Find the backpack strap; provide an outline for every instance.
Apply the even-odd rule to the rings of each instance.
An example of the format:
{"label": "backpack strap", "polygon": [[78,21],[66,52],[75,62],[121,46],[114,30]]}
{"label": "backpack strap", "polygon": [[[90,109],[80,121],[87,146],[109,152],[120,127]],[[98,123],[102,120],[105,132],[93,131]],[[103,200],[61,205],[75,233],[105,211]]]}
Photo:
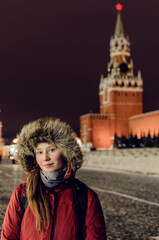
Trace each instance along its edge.
{"label": "backpack strap", "polygon": [[23,216],[24,214],[24,213],[28,205],[28,201],[27,198],[26,193],[22,193],[22,191],[19,199],[20,203],[20,204],[22,211]]}
{"label": "backpack strap", "polygon": [[79,225],[80,223],[77,233],[77,238],[78,240],[82,240],[83,239],[82,232],[83,224],[85,219],[87,208],[87,187],[84,183],[79,180],[75,178],[73,183],[73,192],[75,204],[79,219]]}

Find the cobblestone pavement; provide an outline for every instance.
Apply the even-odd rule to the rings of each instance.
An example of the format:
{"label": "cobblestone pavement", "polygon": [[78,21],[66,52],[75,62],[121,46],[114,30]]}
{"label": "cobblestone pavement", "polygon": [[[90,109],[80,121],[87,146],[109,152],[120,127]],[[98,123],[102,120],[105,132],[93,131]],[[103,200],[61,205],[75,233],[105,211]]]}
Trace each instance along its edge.
{"label": "cobblestone pavement", "polygon": [[[101,202],[106,222],[107,230],[108,240],[155,240],[159,239],[159,217],[159,192],[158,188],[159,182],[159,177],[156,177],[147,175],[131,173],[112,172],[92,171],[83,169],[78,172],[76,176],[81,180],[94,189],[97,193]],[[0,166],[0,232],[6,208],[13,190],[18,185],[22,182],[25,177],[25,174],[18,165],[13,165],[7,161],[3,160]]]}

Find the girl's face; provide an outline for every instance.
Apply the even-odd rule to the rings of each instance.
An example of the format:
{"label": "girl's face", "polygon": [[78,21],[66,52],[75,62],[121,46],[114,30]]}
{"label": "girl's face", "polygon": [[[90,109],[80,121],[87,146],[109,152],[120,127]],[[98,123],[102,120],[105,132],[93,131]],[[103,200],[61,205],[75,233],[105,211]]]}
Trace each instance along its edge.
{"label": "girl's face", "polygon": [[57,171],[63,168],[64,166],[64,160],[58,148],[56,148],[53,144],[45,143],[40,143],[40,145],[39,143],[35,149],[36,159],[36,160],[41,169],[47,171]]}

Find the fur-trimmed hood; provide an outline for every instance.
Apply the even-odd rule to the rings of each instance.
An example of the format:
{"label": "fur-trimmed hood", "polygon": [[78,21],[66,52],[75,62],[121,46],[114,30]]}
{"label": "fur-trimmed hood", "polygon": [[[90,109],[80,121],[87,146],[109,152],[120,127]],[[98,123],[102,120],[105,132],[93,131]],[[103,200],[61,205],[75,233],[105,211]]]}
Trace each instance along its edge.
{"label": "fur-trimmed hood", "polygon": [[75,139],[76,136],[68,124],[57,119],[49,118],[42,118],[35,121],[31,122],[24,126],[18,136],[17,150],[17,154],[16,158],[21,164],[24,170],[24,171],[28,172],[35,168],[37,164],[35,157],[35,147],[40,143],[45,142],[53,144],[60,150],[63,156],[67,162],[67,166],[71,166],[71,168],[75,171],[80,168],[83,162],[83,154],[79,145]]}

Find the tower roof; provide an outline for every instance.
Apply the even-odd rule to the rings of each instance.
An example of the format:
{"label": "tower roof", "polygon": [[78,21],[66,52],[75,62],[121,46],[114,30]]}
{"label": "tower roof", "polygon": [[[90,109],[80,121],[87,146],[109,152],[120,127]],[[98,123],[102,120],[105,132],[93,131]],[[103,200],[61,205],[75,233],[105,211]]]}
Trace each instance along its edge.
{"label": "tower roof", "polygon": [[119,5],[118,7],[116,5],[116,7],[118,11],[117,19],[115,29],[114,36],[119,37],[124,36],[124,30],[122,21],[121,16],[121,11],[122,7],[119,11],[119,7],[118,9]]}

